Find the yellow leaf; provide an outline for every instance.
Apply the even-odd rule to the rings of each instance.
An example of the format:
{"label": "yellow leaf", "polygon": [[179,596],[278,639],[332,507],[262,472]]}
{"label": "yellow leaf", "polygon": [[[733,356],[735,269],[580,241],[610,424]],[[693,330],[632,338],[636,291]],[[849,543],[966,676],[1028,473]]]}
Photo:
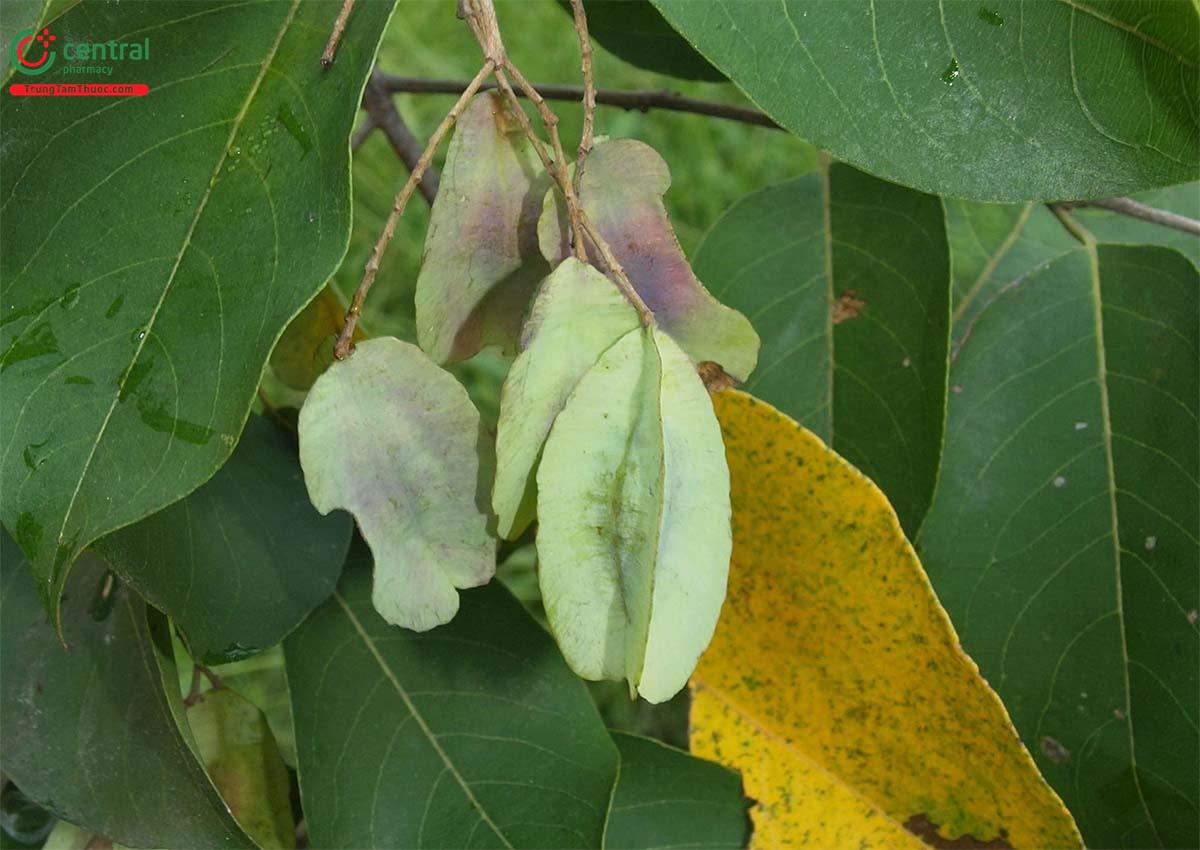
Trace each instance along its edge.
{"label": "yellow leaf", "polygon": [[[346,310],[336,292],[328,284],[286,327],[271,356],[271,366],[280,380],[294,389],[307,390],[332,362],[335,341],[342,328]],[[367,337],[359,325],[354,329],[353,340],[358,343]]]}
{"label": "yellow leaf", "polygon": [[727,599],[716,633],[693,678],[691,749],[742,771],[748,796],[758,801],[753,810],[756,848],[920,847],[919,833],[931,844],[960,838],[959,847],[1063,848],[1082,845],[1071,815],[1039,774],[1000,701],[964,652],[886,498],[872,483],[809,432],[767,404],[729,390],[713,398],[726,444],[732,491],[734,544]]}

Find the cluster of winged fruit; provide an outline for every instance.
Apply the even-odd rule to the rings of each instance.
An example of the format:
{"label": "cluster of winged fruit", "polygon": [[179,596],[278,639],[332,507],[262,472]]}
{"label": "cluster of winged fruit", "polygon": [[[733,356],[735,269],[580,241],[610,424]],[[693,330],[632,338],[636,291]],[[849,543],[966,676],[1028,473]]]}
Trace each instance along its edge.
{"label": "cluster of winged fruit", "polygon": [[[458,590],[486,583],[495,572],[496,538],[515,539],[537,520],[538,577],[549,624],[570,666],[585,679],[627,679],[631,692],[658,703],[681,690],[713,634],[725,592],[731,548],[729,477],[721,434],[700,369],[744,381],[756,363],[759,341],[747,318],[717,302],[695,277],[674,235],[661,199],[671,181],[666,164],[650,147],[633,140],[597,140],[579,185],[580,206],[654,317],[638,312],[615,284],[595,245],[588,244],[588,263],[570,255],[565,203],[502,98],[486,92],[473,98],[456,126],[428,231],[416,295],[418,347],[389,337],[360,341],[353,356],[330,367],[314,385],[300,416],[301,459],[312,502],[324,513],[340,507],[353,513],[375,559],[373,604],[392,624],[423,631],[450,621],[459,607]],[[466,359],[490,344],[516,355],[502,390],[500,416],[494,441],[459,383],[438,365]]]}

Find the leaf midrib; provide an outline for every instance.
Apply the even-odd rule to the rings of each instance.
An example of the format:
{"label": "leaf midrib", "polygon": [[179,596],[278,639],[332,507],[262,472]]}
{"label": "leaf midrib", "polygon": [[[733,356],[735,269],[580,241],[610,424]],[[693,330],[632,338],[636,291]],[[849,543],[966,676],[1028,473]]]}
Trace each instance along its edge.
{"label": "leaf midrib", "polygon": [[392,685],[430,745],[438,755],[448,772],[454,777],[473,808],[478,814],[481,820],[489,826],[506,848],[513,848],[512,844],[491,818],[451,759],[445,751],[411,698],[386,660],[349,605],[339,591],[335,591],[333,596],[387,679]]}
{"label": "leaf midrib", "polygon": [[[136,363],[152,333],[156,320],[175,280],[176,276],[210,200],[219,175],[235,139],[288,30],[295,18],[301,0],[292,0],[287,13],[232,124],[231,129],[189,226],[159,299],[150,316],[130,362]],[[91,446],[63,515],[63,519],[56,541],[56,549],[60,549],[80,491],[121,396],[130,372],[126,368]],[[51,579],[55,586],[61,586],[75,553],[69,553],[60,576],[51,575]],[[60,634],[62,629],[60,599],[54,599],[54,617]]]}
{"label": "leaf midrib", "polygon": [[1131,772],[1139,802],[1149,825],[1160,845],[1165,846],[1151,812],[1141,785],[1136,756],[1136,746],[1133,722],[1129,649],[1124,608],[1124,587],[1122,575],[1122,563],[1123,557],[1119,534],[1119,516],[1116,497],[1117,489],[1114,458],[1110,403],[1108,392],[1105,342],[1103,330],[1103,305],[1097,242],[1091,233],[1076,223],[1082,236],[1089,261],[1090,290],[1093,312],[1096,344],[1098,384],[1109,510],[1115,574],[1116,610],[1120,634],[1123,682],[1124,686],[1124,721],[1127,731]]}

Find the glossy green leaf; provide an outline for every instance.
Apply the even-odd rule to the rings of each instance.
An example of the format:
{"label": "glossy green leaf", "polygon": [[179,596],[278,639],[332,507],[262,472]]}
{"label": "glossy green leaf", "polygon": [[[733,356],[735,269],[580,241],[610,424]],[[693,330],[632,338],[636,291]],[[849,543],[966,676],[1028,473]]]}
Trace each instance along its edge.
{"label": "glossy green leaf", "polygon": [[821,436],[886,491],[908,534],[914,534],[933,496],[942,435],[948,349],[950,266],[943,217],[938,199],[879,180],[839,163],[827,169],[753,194],[733,206],[713,227],[696,252],[695,267],[719,298],[748,315],[764,342],[760,366],[744,387]]}
{"label": "glossy green leaf", "polygon": [[612,733],[621,757],[619,777],[613,797],[606,829],[604,846],[613,850],[668,850],[674,848],[737,849],[748,845],[751,827],[748,811],[751,802],[743,797],[741,778],[736,772],[715,763],[701,759],[652,739],[624,733]]}
{"label": "glossy green leaf", "polygon": [[294,848],[296,844],[295,825],[292,818],[288,773],[264,715],[258,708],[230,688],[226,687],[209,691],[187,710],[188,722],[207,772],[238,821],[260,848]]}
{"label": "glossy green leaf", "polygon": [[78,567],[63,605],[63,630],[71,650],[64,649],[47,619],[23,555],[6,533],[0,532],[0,623],[3,629],[0,644],[0,727],[3,737],[3,767],[25,793],[64,818],[128,845],[162,847],[253,847],[239,828],[181,734],[178,723],[182,709],[176,689],[165,689],[163,668],[170,665],[154,643],[168,640],[163,619],[156,617],[154,634],[144,604],[130,589],[111,583],[100,560],[87,558]]}
{"label": "glossy green leaf", "polygon": [[631,691],[656,704],[674,696],[684,685],[712,635],[724,596],[731,546],[728,472],[720,433],[707,392],[691,360],[669,336],[653,327],[628,332],[582,377],[550,431],[537,474],[539,521],[537,540],[539,579],[548,620],[569,665],[585,679],[627,679]]}
{"label": "glossy green leaf", "polygon": [[207,663],[219,663],[257,652],[275,644],[333,591],[345,557],[353,524],[344,512],[322,517],[313,509],[306,491],[293,437],[262,417],[251,416],[234,456],[212,479],[185,499],[129,527],[102,538],[95,546],[117,573],[176,623],[194,657]]}
{"label": "glossy green leaf", "polygon": [[[730,375],[743,382],[753,370],[758,356],[759,340],[746,317],[715,300],[693,272],[671,226],[662,198],[671,183],[667,164],[650,146],[630,138],[598,143],[586,163],[579,197],[589,218],[606,241],[639,295],[653,312],[658,323],[696,362],[710,361],[718,364]],[[565,206],[557,192],[546,195],[546,208],[537,227],[542,252],[556,263],[570,254],[564,239],[566,228]],[[606,268],[597,254],[591,259],[600,269]]]}
{"label": "glossy green leaf", "polygon": [[459,118],[448,150],[439,191],[432,208],[415,295],[417,334],[422,348],[438,363],[467,359],[486,345],[497,345],[513,353],[522,323],[536,285],[550,269],[538,250],[536,228],[542,200],[551,183],[537,155],[501,94],[487,92],[476,95]]}
{"label": "glossy green leaf", "polygon": [[579,848],[599,846],[617,766],[617,754],[583,685],[568,671],[551,639],[498,583],[462,594],[462,611],[449,625],[422,635],[389,627],[371,608],[369,569],[352,557],[338,592],[284,643],[299,750],[300,783],[307,822],[314,847],[514,847]]}
{"label": "glossy green leaf", "polygon": [[[642,69],[690,80],[709,81],[725,81],[725,76],[708,62],[666,22],[661,13],[647,0],[584,0],[588,29],[592,40],[616,56]],[[559,6],[571,14],[570,0],[559,0]]]}
{"label": "glossy green leaf", "polygon": [[450,621],[460,604],[457,589],[485,584],[495,570],[495,540],[490,534],[489,494],[494,470],[493,447],[463,386],[413,345],[386,336],[360,343],[351,357],[330,367],[314,385],[299,416],[300,456],[311,501],[323,515],[339,507],[353,514],[375,557],[373,604],[387,622],[423,631]]}
{"label": "glossy green leaf", "polygon": [[1095,2],[1022,3],[1017,0],[988,0],[982,3],[907,2],[903,3],[707,0],[653,0],[671,24],[781,125],[846,161],[879,176],[931,192],[983,200],[1055,200],[1112,196],[1195,179],[1200,171],[1200,116],[1195,107],[1200,90],[1200,28],[1195,4],[1164,1],[1123,4]]}
{"label": "glossy green leaf", "polygon": [[[1174,248],[1190,258],[1193,263],[1200,264],[1200,240],[1196,235],[1134,218],[1101,207],[1085,206],[1072,209],[1072,214],[1101,242],[1127,244],[1156,244]],[[1153,207],[1169,211],[1195,219],[1200,219],[1200,183],[1194,182],[1136,194],[1132,199]]]}
{"label": "glossy green leaf", "polygon": [[536,512],[535,474],[543,445],[555,419],[582,376],[598,361],[603,353],[629,331],[640,326],[639,316],[612,283],[593,267],[572,258],[565,259],[544,282],[533,305],[523,333],[523,349],[513,363],[503,386],[497,436],[497,472],[492,497],[500,535],[511,540],[519,536],[533,519]]}
{"label": "glossy green leaf", "polygon": [[[174,502],[208,479],[232,452],[259,383],[262,367],[283,327],[318,290],[342,259],[349,232],[349,137],[364,80],[392,4],[366,2],[352,16],[335,65],[324,73],[318,60],[337,10],[333,4],[289,2],[212,6],[183,2],[78,3],[48,23],[51,30],[97,42],[150,39],[149,59],[116,63],[107,83],[144,82],[152,89],[146,97],[4,97],[0,109],[6,137],[0,187],[0,279],[0,357],[5,403],[0,414],[3,523],[29,557],[43,598],[53,611],[71,563],[90,542]],[[71,82],[65,59],[37,81]]]}
{"label": "glossy green leaf", "polygon": [[1089,847],[1183,847],[1197,844],[1200,678],[1200,641],[1197,624],[1200,496],[1200,432],[1197,427],[1200,388],[1200,274],[1184,256],[1162,247],[1086,246],[1074,249],[1006,285],[975,318],[953,362],[946,443],[938,495],[918,541],[924,564],[966,647],[1005,702],[1022,739],[1075,817]]}
{"label": "glossy green leaf", "polygon": [[1041,204],[1001,205],[951,199],[943,199],[954,270],[952,332],[957,343],[968,330],[973,320],[997,294],[1062,254],[1076,249],[1078,245],[1050,210]]}

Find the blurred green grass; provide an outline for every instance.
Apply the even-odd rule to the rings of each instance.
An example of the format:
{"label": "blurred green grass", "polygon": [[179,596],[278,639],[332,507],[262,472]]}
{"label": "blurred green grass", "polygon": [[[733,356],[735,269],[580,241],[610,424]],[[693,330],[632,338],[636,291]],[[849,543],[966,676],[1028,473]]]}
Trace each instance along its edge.
{"label": "blurred green grass", "polygon": [[[690,256],[701,236],[726,207],[749,192],[809,171],[814,150],[802,141],[779,131],[709,117],[658,110],[645,113],[600,106],[596,115],[597,134],[637,138],[653,146],[669,163],[674,180],[665,200],[683,248]],[[400,0],[380,50],[378,66],[389,73],[411,76],[469,79],[479,67],[481,57],[464,23],[456,18],[454,0]],[[537,83],[580,83],[578,49],[570,18],[553,0],[498,0],[496,7],[508,51],[528,78]],[[357,284],[361,270],[388,213],[394,193],[408,175],[381,133],[376,131],[356,153],[353,166],[354,224],[348,256],[334,279],[338,289],[348,296]],[[365,308],[364,323],[370,332],[414,340],[413,293],[429,210],[419,197],[413,197],[387,254]],[[747,103],[732,84],[696,83],[639,70],[595,45],[595,83],[601,88],[670,90],[727,103]],[[455,99],[453,95],[401,94],[393,102],[419,139],[427,139]],[[494,406],[505,367],[486,355],[456,370],[480,405],[486,419],[494,421]],[[554,102],[565,147],[572,152],[578,140],[582,110],[576,103]]]}

